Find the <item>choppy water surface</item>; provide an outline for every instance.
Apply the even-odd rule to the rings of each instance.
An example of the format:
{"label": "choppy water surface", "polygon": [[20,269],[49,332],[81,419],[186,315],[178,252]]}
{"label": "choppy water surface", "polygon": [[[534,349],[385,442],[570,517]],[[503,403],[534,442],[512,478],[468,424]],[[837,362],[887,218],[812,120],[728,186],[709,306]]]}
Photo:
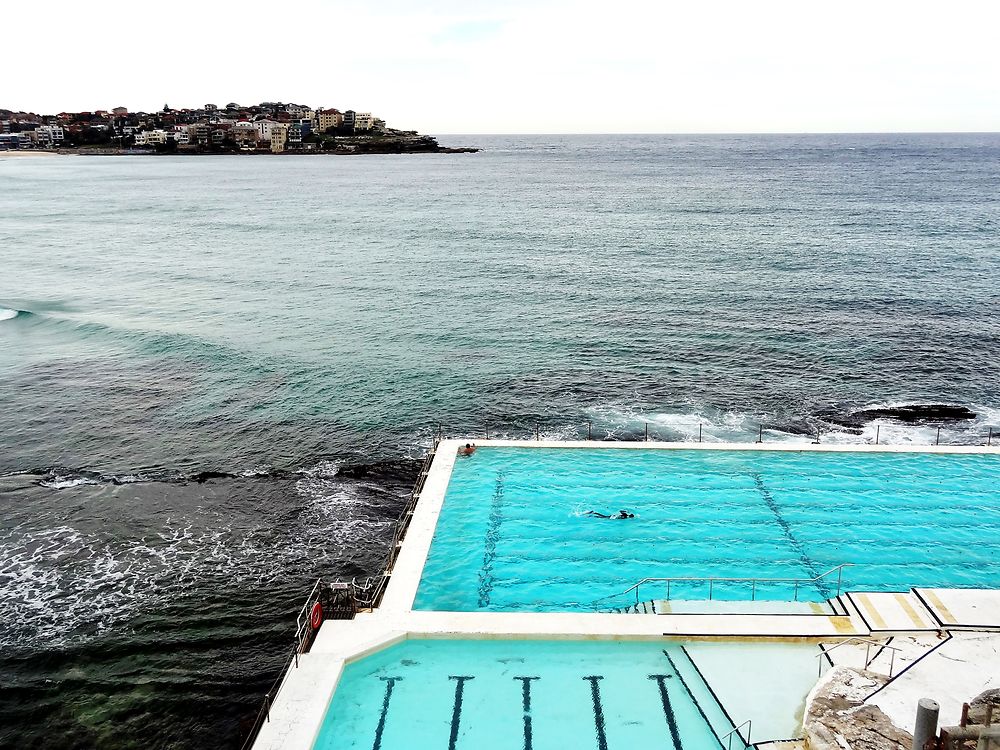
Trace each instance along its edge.
{"label": "choppy water surface", "polygon": [[864,407],[934,403],[966,406],[976,418],[942,424],[941,442],[981,443],[1000,416],[1000,197],[1000,135],[961,136],[589,137],[469,138],[486,152],[455,156],[64,158],[0,161],[0,566],[0,746],[49,748],[238,747],[242,728],[284,656],[292,616],[312,577],[373,573],[414,472],[413,464],[440,423],[453,432],[582,436],[589,421],[599,436],[676,438],[718,440],[785,440],[872,441],[933,442],[939,425],[850,417]]}

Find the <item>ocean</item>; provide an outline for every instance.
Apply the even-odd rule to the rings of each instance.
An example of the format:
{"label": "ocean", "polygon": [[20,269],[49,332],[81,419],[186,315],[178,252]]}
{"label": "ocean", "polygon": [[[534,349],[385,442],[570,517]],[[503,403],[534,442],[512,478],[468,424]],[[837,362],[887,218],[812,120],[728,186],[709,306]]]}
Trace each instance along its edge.
{"label": "ocean", "polygon": [[[238,748],[266,690],[290,652],[295,614],[315,577],[347,579],[376,573],[421,457],[436,434],[610,438],[733,441],[834,442],[983,443],[1000,421],[1000,135],[680,136],[446,136],[443,145],[484,147],[479,154],[374,156],[72,157],[0,161],[0,748]],[[928,403],[966,407],[974,418],[899,420],[881,410]]]}

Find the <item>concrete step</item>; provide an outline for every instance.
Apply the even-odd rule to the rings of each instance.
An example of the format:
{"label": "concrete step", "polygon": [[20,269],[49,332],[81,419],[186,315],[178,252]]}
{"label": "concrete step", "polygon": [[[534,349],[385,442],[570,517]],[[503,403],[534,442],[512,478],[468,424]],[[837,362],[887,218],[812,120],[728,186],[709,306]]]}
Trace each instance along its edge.
{"label": "concrete step", "polygon": [[912,592],[849,592],[845,599],[854,607],[868,629],[874,633],[910,632],[921,631],[937,631],[940,626],[920,598]]}
{"label": "concrete step", "polygon": [[931,613],[936,622],[945,629],[1000,629],[1000,590],[968,589],[940,589],[918,588],[913,589],[913,593]]}
{"label": "concrete step", "polygon": [[786,614],[829,615],[838,614],[828,602],[802,602],[761,600],[749,601],[705,600],[698,601],[680,600],[657,600],[653,603],[658,614],[769,614],[782,615]]}

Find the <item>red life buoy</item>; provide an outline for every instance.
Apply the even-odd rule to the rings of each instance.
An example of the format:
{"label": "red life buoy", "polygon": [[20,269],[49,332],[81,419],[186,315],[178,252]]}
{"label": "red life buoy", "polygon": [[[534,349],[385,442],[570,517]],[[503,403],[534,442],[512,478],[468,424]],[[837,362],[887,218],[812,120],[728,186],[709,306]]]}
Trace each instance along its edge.
{"label": "red life buoy", "polygon": [[323,609],[320,602],[316,602],[311,609],[310,620],[310,625],[314,631],[318,629],[322,623],[323,619]]}

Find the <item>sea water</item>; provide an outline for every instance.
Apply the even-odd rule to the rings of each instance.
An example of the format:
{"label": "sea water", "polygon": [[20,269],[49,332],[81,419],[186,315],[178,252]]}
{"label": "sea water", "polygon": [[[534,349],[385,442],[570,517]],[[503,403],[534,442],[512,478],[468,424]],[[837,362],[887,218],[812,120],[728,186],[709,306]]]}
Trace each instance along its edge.
{"label": "sea water", "polygon": [[173,748],[234,747],[285,656],[290,624],[312,579],[376,573],[420,456],[441,424],[447,434],[582,437],[642,438],[645,428],[662,439],[764,440],[825,441],[934,443],[938,425],[868,420],[849,430],[830,420],[874,404],[949,402],[972,408],[976,419],[942,425],[941,442],[982,443],[997,421],[1000,348],[998,217],[1000,213],[1000,135],[873,135],[865,136],[567,136],[442,138],[442,142],[485,147],[480,154],[351,157],[76,157],[0,160],[0,469],[0,553],[0,746],[131,748],[154,735]]}

